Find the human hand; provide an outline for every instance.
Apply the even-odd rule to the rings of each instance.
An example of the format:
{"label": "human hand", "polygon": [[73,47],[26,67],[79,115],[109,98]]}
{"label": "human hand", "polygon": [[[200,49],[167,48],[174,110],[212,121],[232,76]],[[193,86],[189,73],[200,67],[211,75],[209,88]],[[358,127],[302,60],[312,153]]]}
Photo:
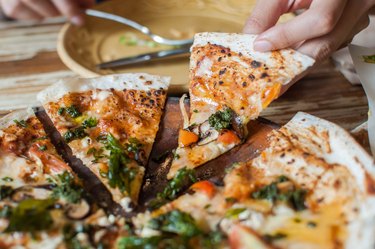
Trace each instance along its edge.
{"label": "human hand", "polygon": [[84,9],[91,7],[95,2],[95,0],[0,0],[0,5],[2,8],[5,15],[12,18],[16,19],[25,20],[41,20],[45,18],[58,16],[63,15],[67,17],[71,22],[77,25],[83,25],[83,13]]}
{"label": "human hand", "polygon": [[[258,0],[255,8],[245,25],[243,33],[260,34],[254,43],[254,49],[260,51],[267,51],[290,47],[294,48],[301,52],[314,58],[319,62],[327,58],[335,51],[342,46],[347,45],[355,35],[369,25],[368,11],[375,5],[375,0]],[[295,11],[301,9],[307,10],[288,22],[275,25],[282,14]]]}

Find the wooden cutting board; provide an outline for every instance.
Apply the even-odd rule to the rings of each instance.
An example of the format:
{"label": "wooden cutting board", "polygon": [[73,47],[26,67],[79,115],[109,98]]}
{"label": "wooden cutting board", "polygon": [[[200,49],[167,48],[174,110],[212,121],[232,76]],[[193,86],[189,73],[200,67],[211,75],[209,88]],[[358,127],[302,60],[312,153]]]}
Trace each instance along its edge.
{"label": "wooden cutting board", "polygon": [[[156,139],[151,154],[139,200],[141,206],[150,199],[156,196],[157,193],[163,190],[167,182],[166,176],[168,172],[168,168],[162,168],[161,163],[155,160],[166,152],[176,148],[178,143],[178,133],[183,123],[179,105],[179,98],[173,97],[169,97],[167,101],[166,107]],[[236,147],[227,153],[197,168],[196,173],[199,180],[214,179],[212,178],[221,179],[223,176],[226,168],[237,162],[247,161],[257,156],[261,151],[267,147],[268,143],[267,137],[271,131],[278,128],[278,125],[268,120],[259,117],[257,120],[251,121],[248,125],[249,136],[244,144]],[[188,110],[188,100],[184,103]]]}

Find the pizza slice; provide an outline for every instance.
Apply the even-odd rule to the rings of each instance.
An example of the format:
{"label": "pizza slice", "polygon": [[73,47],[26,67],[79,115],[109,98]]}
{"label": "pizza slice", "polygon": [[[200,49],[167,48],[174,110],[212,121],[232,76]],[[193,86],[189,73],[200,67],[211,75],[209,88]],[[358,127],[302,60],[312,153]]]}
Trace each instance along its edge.
{"label": "pizza slice", "polygon": [[174,176],[178,170],[184,167],[195,168],[215,158],[241,143],[246,137],[246,126],[249,121],[258,117],[261,111],[269,105],[273,100],[279,96],[282,87],[294,80],[315,62],[314,60],[291,49],[286,49],[265,53],[256,52],[252,49],[254,40],[256,36],[244,34],[210,33],[200,33],[195,36],[190,62],[190,109],[191,115],[189,121],[185,112],[183,115],[185,119],[184,126],[179,135],[179,146],[176,151],[168,176],[170,178]]}
{"label": "pizza slice", "polygon": [[107,188],[111,192],[113,199],[127,210],[130,203],[136,203],[143,179],[145,168],[159,125],[166,98],[166,93],[169,83],[169,78],[144,74],[124,74],[122,75],[107,76],[90,79],[70,79],[53,85],[40,93],[38,97],[55,126],[72,150],[74,155],[82,160],[83,164],[90,169]]}
{"label": "pizza slice", "polygon": [[179,245],[194,245],[194,248],[227,248],[240,249],[255,248],[259,249],[292,248],[360,248],[369,249],[374,247],[375,211],[375,166],[373,158],[343,129],[329,122],[304,113],[298,113],[290,122],[271,135],[271,145],[256,158],[248,162],[238,163],[229,168],[223,182],[217,185],[209,181],[201,181],[192,185],[188,193],[152,212],[141,214],[134,218],[136,237],[125,238],[119,241],[129,245],[138,237],[138,242],[149,243],[156,242],[160,245],[171,243]]}
{"label": "pizza slice", "polygon": [[58,154],[43,128],[42,124],[34,114],[32,110],[28,109],[14,112],[0,119],[0,248],[96,248],[101,245],[111,249],[117,236],[126,235],[126,231],[122,228],[124,224],[124,219],[109,216],[95,205],[92,199],[84,190],[81,182],[71,169]]}

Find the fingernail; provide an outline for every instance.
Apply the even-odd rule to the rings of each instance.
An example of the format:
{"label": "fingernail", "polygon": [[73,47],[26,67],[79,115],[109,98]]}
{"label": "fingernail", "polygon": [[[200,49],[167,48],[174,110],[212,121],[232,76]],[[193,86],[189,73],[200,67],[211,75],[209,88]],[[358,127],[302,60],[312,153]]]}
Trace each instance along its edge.
{"label": "fingernail", "polygon": [[71,23],[73,23],[75,25],[79,26],[83,25],[83,18],[80,16],[75,16],[70,19]]}
{"label": "fingernail", "polygon": [[254,50],[258,51],[263,52],[271,51],[273,47],[271,43],[269,41],[265,40],[258,40],[254,42]]}

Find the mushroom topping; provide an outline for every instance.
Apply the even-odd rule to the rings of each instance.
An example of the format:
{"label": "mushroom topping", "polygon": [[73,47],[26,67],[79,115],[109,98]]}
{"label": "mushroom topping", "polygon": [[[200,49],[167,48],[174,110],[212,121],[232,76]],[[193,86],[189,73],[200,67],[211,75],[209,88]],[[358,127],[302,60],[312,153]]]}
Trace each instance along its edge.
{"label": "mushroom topping", "polygon": [[219,134],[219,132],[218,131],[214,129],[210,129],[201,135],[201,139],[200,140],[197,144],[199,146],[204,145],[216,140],[218,138]]}
{"label": "mushroom topping", "polygon": [[76,203],[77,204],[73,203],[66,204],[66,209],[65,214],[69,219],[76,220],[80,220],[85,218],[90,214],[91,208],[89,204],[85,199],[81,199],[80,202]]}
{"label": "mushroom topping", "polygon": [[16,202],[18,202],[23,201],[23,200],[32,198],[33,199],[47,199],[49,198],[51,194],[51,190],[48,189],[43,187],[37,186],[35,187],[23,187],[16,189],[12,195],[11,199]]}

